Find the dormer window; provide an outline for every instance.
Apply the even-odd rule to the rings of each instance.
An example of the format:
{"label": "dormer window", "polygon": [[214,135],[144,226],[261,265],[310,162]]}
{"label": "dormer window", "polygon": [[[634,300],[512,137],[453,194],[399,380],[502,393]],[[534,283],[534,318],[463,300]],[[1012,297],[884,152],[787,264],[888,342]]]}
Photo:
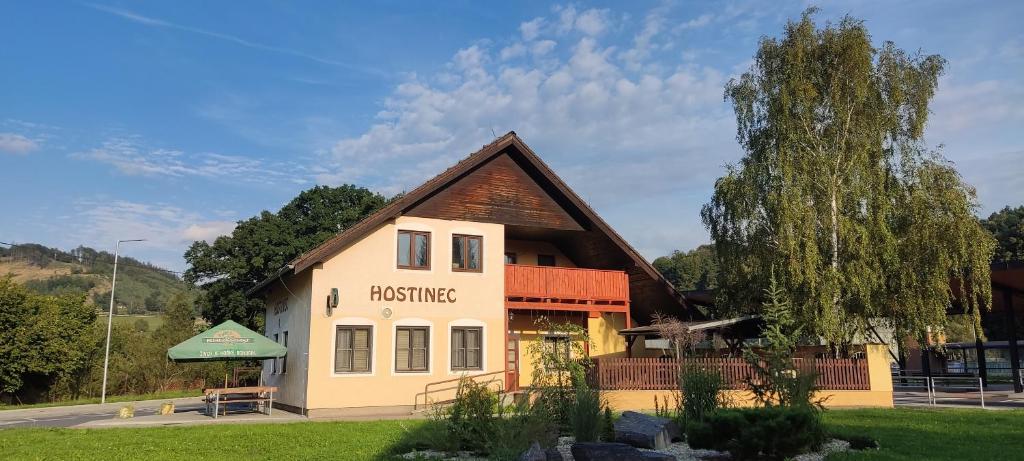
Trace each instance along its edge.
{"label": "dormer window", "polygon": [[397,267],[401,269],[430,269],[430,233],[422,231],[399,230],[397,237]]}

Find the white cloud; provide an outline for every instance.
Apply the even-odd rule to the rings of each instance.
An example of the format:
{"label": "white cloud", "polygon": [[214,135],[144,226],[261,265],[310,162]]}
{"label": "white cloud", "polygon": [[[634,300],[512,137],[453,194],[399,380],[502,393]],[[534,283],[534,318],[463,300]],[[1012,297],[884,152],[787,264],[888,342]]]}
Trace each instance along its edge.
{"label": "white cloud", "polygon": [[36,150],[40,147],[37,142],[24,136],[13,133],[0,133],[0,152],[15,154],[26,154]]}
{"label": "white cloud", "polygon": [[655,36],[662,31],[668,11],[668,5],[664,4],[648,12],[645,17],[642,29],[634,36],[632,48],[623,52],[621,57],[629,69],[634,70],[639,69],[640,65],[648,60],[651,56],[652,42]]}
{"label": "white cloud", "polygon": [[524,22],[520,24],[520,31],[523,39],[527,41],[531,41],[538,37],[541,29],[545,23],[545,18],[539,17],[530,21]]}
{"label": "white cloud", "polygon": [[163,203],[143,203],[124,200],[104,200],[95,198],[77,201],[74,205],[74,215],[62,218],[74,222],[56,224],[64,226],[62,238],[71,244],[82,244],[98,248],[108,248],[116,239],[145,239],[145,242],[132,243],[133,249],[126,254],[147,255],[142,259],[150,259],[156,264],[180,271],[182,264],[181,255],[193,241],[202,240],[211,241],[218,236],[230,233],[234,226],[233,222],[221,220],[210,220],[201,214]]}
{"label": "white cloud", "polygon": [[513,58],[520,57],[526,54],[527,50],[526,46],[521,43],[516,43],[502,49],[500,53],[500,58],[504,61],[508,60]]}
{"label": "white cloud", "polygon": [[550,40],[541,40],[534,43],[530,51],[536,56],[543,56],[549,53],[554,50],[557,45],[556,41]]}
{"label": "white cloud", "polygon": [[1002,80],[985,80],[962,84],[951,78],[942,78],[933,103],[933,115],[929,131],[943,137],[953,133],[1001,122],[1024,122],[1024,87],[1019,82]]}
{"label": "white cloud", "polygon": [[[494,52],[475,44],[456,52],[443,75],[417,75],[400,84],[384,100],[377,122],[360,134],[338,140],[325,163],[315,172],[323,183],[353,182],[370,185],[388,193],[411,189],[490,141],[493,137],[514,129],[579,192],[602,213],[618,218],[612,222],[631,238],[662,218],[650,215],[639,221],[634,210],[656,197],[688,195],[696,198],[684,204],[662,204],[661,213],[682,214],[695,220],[721,165],[738,158],[732,113],[721,97],[727,73],[714,68],[668,62],[655,67],[649,54],[621,55],[614,46],[580,29],[581,36],[565,36],[556,42],[550,38],[566,33],[565,24],[576,27],[583,14],[570,7],[558,8],[553,19],[538,18],[520,27],[533,53],[547,56],[543,61],[510,58],[511,51]],[[660,234],[641,246],[659,251],[703,242],[707,235],[688,226],[680,226],[671,233],[675,243],[665,248]],[[540,43],[544,43],[543,53],[536,53]],[[500,50],[516,47],[517,41]]]}
{"label": "white cloud", "polygon": [[96,161],[114,166],[121,173],[133,176],[188,177],[198,177],[241,182],[279,183],[283,182],[299,184],[305,183],[306,179],[301,174],[304,169],[296,165],[276,163],[249,157],[214,153],[187,154],[180,150],[144,146],[139,137],[113,137],[106,140],[98,147],[85,151],[72,154],[72,158]]}
{"label": "white cloud", "polygon": [[608,15],[609,11],[605,9],[589,9],[578,15],[575,20],[575,28],[585,34],[593,36],[599,35],[607,29],[608,25]]}
{"label": "white cloud", "polygon": [[570,32],[574,28],[576,19],[577,11],[575,7],[571,5],[569,6],[562,6],[558,5],[553,8],[554,12],[558,13],[558,17],[555,23],[556,33],[563,34]]}
{"label": "white cloud", "polygon": [[188,241],[204,241],[212,243],[217,237],[230,234],[234,229],[237,223],[230,221],[210,221],[192,224],[186,227],[183,232],[183,237]]}
{"label": "white cloud", "polygon": [[676,27],[680,30],[700,28],[706,26],[711,23],[714,18],[713,14],[707,14],[707,13],[699,16],[683,23]]}

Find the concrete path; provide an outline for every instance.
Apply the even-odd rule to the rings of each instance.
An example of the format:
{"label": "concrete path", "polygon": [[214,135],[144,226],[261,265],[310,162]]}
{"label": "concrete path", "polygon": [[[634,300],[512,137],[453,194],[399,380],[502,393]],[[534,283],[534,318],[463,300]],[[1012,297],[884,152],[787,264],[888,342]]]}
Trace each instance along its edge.
{"label": "concrete path", "polygon": [[[286,422],[305,421],[305,417],[277,409],[270,416],[259,413],[236,413],[214,419],[204,414],[206,408],[200,397],[181,398],[99,404],[76,405],[0,411],[0,429],[20,427],[57,427],[80,428],[105,427],[133,427],[171,425],[270,422]],[[119,409],[130,403],[135,404],[135,417],[128,419],[116,419]],[[158,414],[160,406],[167,401],[175,403],[175,414],[163,416]]]}

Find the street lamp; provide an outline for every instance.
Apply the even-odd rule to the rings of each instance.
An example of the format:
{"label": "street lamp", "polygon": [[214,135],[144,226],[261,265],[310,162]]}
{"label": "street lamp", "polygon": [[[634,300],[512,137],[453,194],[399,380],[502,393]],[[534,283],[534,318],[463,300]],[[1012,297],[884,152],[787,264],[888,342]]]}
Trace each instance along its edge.
{"label": "street lamp", "polygon": [[114,305],[114,297],[116,282],[117,267],[119,250],[119,245],[124,242],[142,242],[146,239],[131,239],[129,240],[117,240],[115,247],[115,255],[111,289],[110,300],[110,305],[108,313],[108,319],[103,374],[103,381],[101,395],[101,404],[105,402],[105,398],[107,382],[110,347],[111,330]]}

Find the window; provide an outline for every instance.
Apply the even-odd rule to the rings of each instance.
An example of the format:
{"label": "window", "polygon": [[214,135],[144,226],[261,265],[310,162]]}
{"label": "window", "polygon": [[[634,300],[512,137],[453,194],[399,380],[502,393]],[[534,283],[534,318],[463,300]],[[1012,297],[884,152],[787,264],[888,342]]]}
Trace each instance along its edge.
{"label": "window", "polygon": [[336,332],[335,373],[369,373],[371,369],[371,353],[372,327],[366,326],[338,326]]}
{"label": "window", "polygon": [[544,343],[545,349],[549,351],[553,350],[557,353],[558,361],[567,362],[571,359],[571,339],[567,336],[546,336],[544,339]]}
{"label": "window", "polygon": [[507,252],[506,254],[505,252],[505,264],[517,264],[517,257],[516,253],[511,252]]}
{"label": "window", "polygon": [[[287,350],[285,356],[281,358],[281,374],[287,374]],[[282,345],[287,348],[288,344],[288,331],[283,331],[282,341],[283,339]]]}
{"label": "window", "polygon": [[476,327],[453,327],[451,333],[452,344],[451,348],[452,354],[452,370],[482,370],[482,328]]}
{"label": "window", "polygon": [[430,269],[430,232],[399,230],[397,242],[397,264],[398,268],[409,269]]}
{"label": "window", "polygon": [[478,236],[460,235],[453,235],[452,240],[452,269],[456,271],[477,272],[482,272],[482,237]]}
{"label": "window", "polygon": [[428,371],[429,343],[429,327],[396,327],[396,371],[401,372],[419,372]]}
{"label": "window", "polygon": [[537,266],[555,266],[556,264],[555,256],[551,255],[537,254]]}
{"label": "window", "polygon": [[[278,358],[274,358],[271,362],[271,374],[277,374],[278,372]],[[276,333],[273,335],[273,339],[275,343],[279,342],[279,335],[280,334]]]}

